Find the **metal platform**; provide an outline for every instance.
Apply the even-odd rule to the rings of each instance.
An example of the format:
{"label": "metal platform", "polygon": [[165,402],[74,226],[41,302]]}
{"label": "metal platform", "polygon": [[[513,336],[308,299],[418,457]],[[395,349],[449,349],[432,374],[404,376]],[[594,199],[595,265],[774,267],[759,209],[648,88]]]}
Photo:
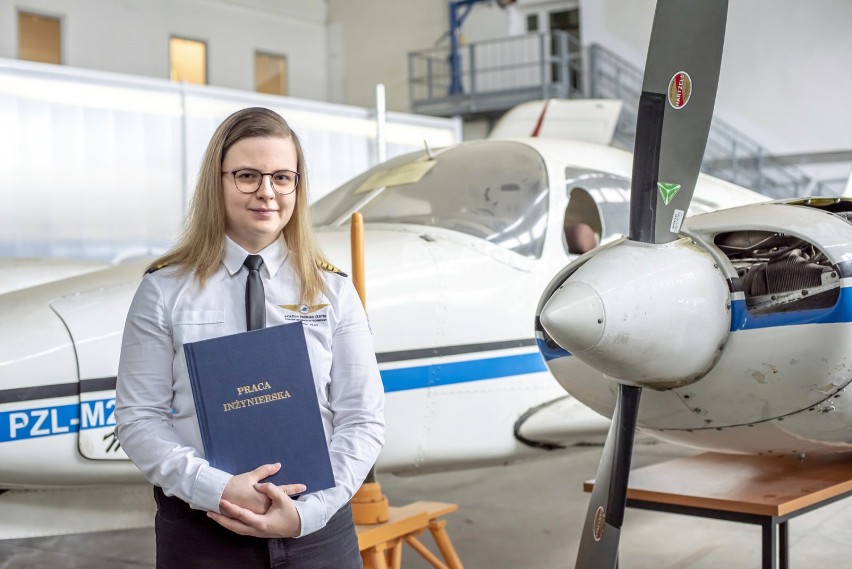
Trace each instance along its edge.
{"label": "metal platform", "polygon": [[445,117],[501,113],[521,103],[539,99],[583,97],[582,80],[582,53],[579,41],[564,31],[546,32],[472,43],[462,46],[459,53],[459,81],[453,82],[450,47],[441,47],[408,53],[410,106],[413,113]]}

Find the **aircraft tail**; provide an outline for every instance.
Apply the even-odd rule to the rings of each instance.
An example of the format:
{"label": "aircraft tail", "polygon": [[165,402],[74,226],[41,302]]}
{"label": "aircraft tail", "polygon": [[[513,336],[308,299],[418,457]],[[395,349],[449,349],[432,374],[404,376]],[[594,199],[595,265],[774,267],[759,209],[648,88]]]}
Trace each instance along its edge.
{"label": "aircraft tail", "polygon": [[530,137],[551,138],[583,141],[606,145],[611,143],[622,106],[622,101],[601,99],[579,100],[548,99],[524,103],[513,108],[500,118],[488,138],[515,138]]}

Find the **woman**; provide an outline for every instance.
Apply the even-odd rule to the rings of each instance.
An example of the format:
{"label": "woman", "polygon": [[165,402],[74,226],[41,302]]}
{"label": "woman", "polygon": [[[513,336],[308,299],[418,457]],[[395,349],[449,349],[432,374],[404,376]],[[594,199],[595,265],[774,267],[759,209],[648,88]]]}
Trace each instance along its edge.
{"label": "woman", "polygon": [[[383,392],[365,314],[349,279],[324,261],[311,231],[303,151],[295,134],[279,115],[267,109],[251,108],[232,114],[216,130],[206,151],[184,231],[173,249],[150,266],[131,304],[124,332],[118,376],[116,407],[117,432],[125,452],[154,486],[158,509],[155,524],[158,567],[299,567],[344,569],[362,567],[348,503],[374,463],[383,443]],[[310,324],[304,326],[336,487],[291,499],[289,495],[306,491],[302,484],[279,486],[259,482],[277,471],[280,465],[259,465],[253,472],[224,472],[209,465],[204,456],[182,344],[245,331],[255,318],[268,327],[300,319],[301,312],[310,312]],[[262,283],[261,304],[253,311],[246,303],[247,287],[255,292]]]}

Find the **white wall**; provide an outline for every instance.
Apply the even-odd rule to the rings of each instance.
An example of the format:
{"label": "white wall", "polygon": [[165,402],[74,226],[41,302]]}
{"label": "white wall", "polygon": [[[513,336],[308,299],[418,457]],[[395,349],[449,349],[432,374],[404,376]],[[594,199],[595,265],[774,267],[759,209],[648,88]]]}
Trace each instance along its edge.
{"label": "white wall", "polygon": [[[496,4],[483,3],[474,5],[468,16],[465,20],[461,30],[461,38],[463,43],[475,42],[506,37],[511,33],[510,21],[512,13],[517,10],[513,7],[501,8]],[[446,31],[450,28],[447,20]]]}
{"label": "white wall", "polygon": [[62,57],[64,65],[169,79],[168,40],[173,35],[207,42],[208,80],[209,85],[254,91],[254,50],[286,55],[288,59],[290,95],[302,98],[325,100],[327,95],[326,50],[326,3],[321,0],[0,0],[0,57],[17,58],[17,11],[27,11],[62,18]]}
{"label": "white wall", "polygon": [[[447,0],[399,0],[379,2],[344,0],[328,0],[330,78],[329,85],[330,100],[360,106],[373,106],[375,102],[374,90],[376,83],[385,83],[388,109],[407,112],[409,108],[408,73],[408,52],[428,49],[436,45],[449,46],[449,13]],[[511,9],[501,9],[496,4],[482,3],[474,5],[462,28],[461,40],[468,43],[507,36],[510,28]]]}
{"label": "white wall", "polygon": [[348,104],[369,107],[375,106],[375,85],[382,82],[386,88],[386,102],[388,110],[409,111],[407,52],[430,48],[449,28],[446,0],[397,0],[390,2],[339,0],[327,0],[329,29],[329,59],[343,62],[336,75],[330,78],[330,93],[337,93]]}
{"label": "white wall", "polygon": [[[800,153],[852,149],[852,0],[730,0],[728,29],[717,103],[718,116],[775,154]],[[385,82],[389,109],[408,109],[407,52],[429,48],[448,31],[447,0],[397,0],[393,2],[354,2],[350,0],[328,0],[329,34],[339,40],[330,57],[341,64],[337,71],[330,70],[330,89],[341,102],[363,106],[373,106],[375,82]],[[581,30],[583,44],[598,43],[641,68],[644,64],[656,0],[580,0]],[[475,5],[461,31],[466,43],[520,33],[525,30],[525,14],[536,11],[542,14],[576,5],[576,0],[520,0],[505,10],[485,3]]]}
{"label": "white wall", "polygon": [[[0,0],[0,57],[14,58],[17,54],[17,9],[63,17],[63,58],[67,65],[162,78],[168,77],[168,37],[174,34],[208,41],[209,84],[253,91],[253,53],[255,49],[287,54],[290,68],[289,82],[292,96],[373,107],[376,82],[385,83],[389,110],[409,110],[407,53],[448,42],[448,0],[118,0]],[[852,149],[852,32],[852,0],[730,0],[729,25],[716,114],[776,154]],[[599,43],[640,67],[644,65],[655,0],[579,0],[584,44]],[[506,9],[484,3],[475,5],[461,30],[465,42],[471,42],[524,32],[526,13],[559,10],[576,4],[577,0],[521,0]]]}
{"label": "white wall", "polygon": [[[728,24],[716,109],[718,116],[776,154],[814,152],[852,149],[852,27],[852,2],[845,0],[730,0]],[[584,0],[581,5],[583,43],[599,43],[639,66],[643,66],[651,29],[654,0]]]}

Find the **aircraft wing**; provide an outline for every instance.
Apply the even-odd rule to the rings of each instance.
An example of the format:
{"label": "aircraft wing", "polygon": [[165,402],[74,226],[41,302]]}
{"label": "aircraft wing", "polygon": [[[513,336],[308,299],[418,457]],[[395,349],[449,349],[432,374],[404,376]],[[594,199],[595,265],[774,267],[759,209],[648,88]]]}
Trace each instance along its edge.
{"label": "aircraft wing", "polygon": [[0,294],[34,286],[96,271],[106,268],[109,264],[88,260],[84,260],[28,258],[2,258],[0,262]]}

